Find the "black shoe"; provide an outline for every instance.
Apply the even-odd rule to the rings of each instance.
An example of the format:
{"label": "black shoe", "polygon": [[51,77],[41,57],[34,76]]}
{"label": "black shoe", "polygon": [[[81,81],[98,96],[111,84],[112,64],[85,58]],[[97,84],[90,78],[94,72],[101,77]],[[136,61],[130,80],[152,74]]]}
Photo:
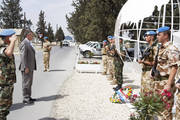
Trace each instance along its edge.
{"label": "black shoe", "polygon": [[33,98],[28,99],[31,101],[37,101],[37,99]]}
{"label": "black shoe", "polygon": [[28,100],[23,100],[23,103],[26,104],[34,104],[34,101]]}
{"label": "black shoe", "polygon": [[117,91],[123,87],[121,85],[117,85],[117,86],[113,88],[115,92],[116,91]]}

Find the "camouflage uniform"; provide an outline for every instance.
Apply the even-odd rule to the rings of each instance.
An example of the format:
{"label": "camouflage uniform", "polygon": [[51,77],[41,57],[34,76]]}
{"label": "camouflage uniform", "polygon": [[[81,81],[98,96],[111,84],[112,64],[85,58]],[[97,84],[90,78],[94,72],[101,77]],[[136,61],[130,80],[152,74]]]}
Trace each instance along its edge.
{"label": "camouflage uniform", "polygon": [[43,44],[43,53],[44,67],[45,67],[44,70],[45,71],[49,70],[49,64],[50,56],[50,52],[51,48],[50,43],[51,42],[47,41]]}
{"label": "camouflage uniform", "polygon": [[[124,56],[120,55],[116,52],[114,59],[115,73],[115,79],[117,80],[117,84],[121,86],[122,86],[123,82],[123,68],[124,64],[123,59]],[[123,49],[123,47],[121,43],[120,46],[120,53],[123,54],[124,54]]]}
{"label": "camouflage uniform", "polygon": [[[177,48],[172,44],[172,42],[168,41],[170,42],[165,43],[159,50],[158,61],[157,69],[160,73],[160,76],[155,78],[154,81],[154,90],[163,90],[165,85],[166,85],[169,77],[172,66],[174,66],[178,65],[179,57],[179,52]],[[161,116],[157,116],[161,119],[159,120],[172,120],[172,109],[174,101],[174,94],[175,90],[175,86],[173,83],[171,91],[172,93],[172,98],[167,102],[172,106],[168,109],[165,109],[162,113],[161,111]]]}
{"label": "camouflage uniform", "polygon": [[[152,91],[154,87],[153,81],[154,80],[150,78],[150,71],[152,67],[152,66],[146,64],[142,64],[142,68],[141,81],[141,93],[146,92]],[[150,49],[150,55],[144,58],[144,62],[145,61],[153,62],[154,60],[155,55],[157,50],[155,46],[156,45],[152,46],[152,49]]]}
{"label": "camouflage uniform", "polygon": [[108,60],[107,55],[107,51],[106,47],[108,47],[106,44],[102,49],[101,54],[102,52],[102,56],[103,68],[103,74],[107,74],[107,66]]}
{"label": "camouflage uniform", "polygon": [[176,115],[175,113],[176,120],[180,120],[180,91],[178,89],[178,92],[176,96],[177,96],[176,103]]}
{"label": "camouflage uniform", "polygon": [[115,81],[113,82],[117,82],[115,79],[115,68],[114,63],[115,49],[115,45],[111,43],[109,47],[109,51],[108,52],[107,51],[108,55],[109,60],[108,58],[109,72],[110,76],[109,79]]}
{"label": "camouflage uniform", "polygon": [[14,56],[9,57],[5,55],[4,51],[6,47],[0,46],[0,75],[1,73],[0,78],[0,120],[6,120],[6,116],[9,114],[9,110],[12,104],[12,98],[13,94],[14,84],[16,81],[16,69],[15,65]]}

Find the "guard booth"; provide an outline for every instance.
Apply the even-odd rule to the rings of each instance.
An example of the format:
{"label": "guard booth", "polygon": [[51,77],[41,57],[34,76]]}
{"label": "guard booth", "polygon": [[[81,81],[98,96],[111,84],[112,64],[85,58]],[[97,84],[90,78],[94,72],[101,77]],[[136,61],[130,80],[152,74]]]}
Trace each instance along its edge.
{"label": "guard booth", "polygon": [[129,52],[129,57],[130,61],[136,61],[141,55],[143,51],[147,44],[143,36],[144,36],[145,32],[151,30],[155,31],[160,27],[165,26],[169,26],[171,29],[171,41],[180,48],[180,4],[179,0],[137,0],[139,1],[133,0],[128,0],[124,5],[120,11],[118,17],[116,21],[115,29],[115,33],[114,33],[116,40],[116,47],[119,52],[120,52],[119,45],[119,39],[122,38],[125,49],[128,54]]}

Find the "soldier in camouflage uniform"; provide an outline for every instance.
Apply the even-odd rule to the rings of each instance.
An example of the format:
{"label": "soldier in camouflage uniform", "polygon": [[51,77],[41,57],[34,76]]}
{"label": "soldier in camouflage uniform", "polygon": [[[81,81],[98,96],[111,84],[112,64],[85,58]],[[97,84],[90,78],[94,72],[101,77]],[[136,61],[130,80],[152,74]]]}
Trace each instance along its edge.
{"label": "soldier in camouflage uniform", "polygon": [[123,68],[124,64],[123,60],[125,55],[123,48],[123,39],[120,38],[120,53],[117,51],[116,51],[114,59],[115,73],[115,78],[117,82],[117,86],[113,88],[115,91],[120,90],[118,89],[122,88],[123,80]]}
{"label": "soldier in camouflage uniform", "polygon": [[[109,62],[110,57],[109,53],[111,40],[112,38],[112,36],[108,36],[107,39],[107,41],[108,39],[107,44],[105,48],[107,52],[107,73],[111,74],[110,73],[110,62],[109,64],[110,60]],[[108,80],[112,81],[113,79],[109,74]]]}
{"label": "soldier in camouflage uniform", "polygon": [[50,57],[51,45],[48,39],[48,37],[44,37],[44,41],[45,41],[43,45],[43,53],[44,67],[44,72],[48,71],[49,73],[49,63]]}
{"label": "soldier in camouflage uniform", "polygon": [[106,47],[108,47],[107,44],[107,40],[104,40],[103,43],[103,47],[101,52],[102,54],[103,70],[103,73],[101,74],[106,75],[107,73],[107,61],[108,63],[107,55],[107,51]]}
{"label": "soldier in camouflage uniform", "polygon": [[117,81],[115,77],[115,69],[114,60],[116,52],[115,41],[113,38],[109,41],[111,42],[109,46],[109,51],[107,52],[108,54],[108,59],[109,57],[108,61],[109,67],[110,78],[108,78],[112,80],[111,86],[112,85],[116,85],[117,83]]}
{"label": "soldier in camouflage uniform", "polygon": [[171,41],[169,41],[170,37],[170,28],[166,26],[164,27],[162,27],[157,30],[157,38],[159,43],[161,43],[161,47],[159,48],[158,61],[157,67],[157,71],[159,71],[159,75],[154,76],[154,88],[155,92],[157,90],[163,91],[162,90],[166,89],[166,90],[171,92],[172,94],[172,96],[170,100],[168,100],[168,102],[170,105],[169,109],[163,109],[165,110],[161,112],[161,116],[159,116],[157,117],[161,120],[172,120],[172,109],[174,101],[175,83],[175,76],[177,72],[178,66],[179,56],[179,52],[177,48],[173,45]]}
{"label": "soldier in camouflage uniform", "polygon": [[6,116],[9,114],[9,110],[12,104],[12,100],[13,94],[14,84],[16,81],[16,70],[14,57],[13,53],[15,44],[15,42],[17,39],[16,35],[14,35],[15,33],[15,31],[10,29],[9,30],[5,29],[7,30],[3,30],[0,34],[0,38],[1,36],[4,41],[4,43],[0,45],[0,74],[1,72],[0,79],[0,120],[6,120]]}
{"label": "soldier in camouflage uniform", "polygon": [[176,120],[180,120],[180,80],[177,84],[176,82],[176,87],[178,90],[177,94],[176,97],[177,95],[176,104],[176,112],[175,116]]}
{"label": "soldier in camouflage uniform", "polygon": [[[147,31],[145,34],[145,38],[149,45],[145,50],[143,54],[143,57],[139,60],[138,61],[141,65],[142,63],[142,68],[141,83],[141,93],[148,92],[152,90],[154,86],[153,85],[153,81],[150,77],[149,74],[150,76],[150,71],[153,65],[155,55],[156,51],[156,44],[157,46],[155,39],[156,32],[152,31]],[[147,50],[148,49],[150,50]]]}

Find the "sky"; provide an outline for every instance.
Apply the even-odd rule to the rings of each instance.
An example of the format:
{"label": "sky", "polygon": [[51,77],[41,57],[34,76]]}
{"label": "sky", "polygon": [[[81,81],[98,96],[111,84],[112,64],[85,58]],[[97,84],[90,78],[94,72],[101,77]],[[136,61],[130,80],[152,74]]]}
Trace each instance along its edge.
{"label": "sky", "polygon": [[[66,20],[65,15],[70,13],[70,12],[74,11],[73,7],[71,5],[73,0],[21,0],[20,4],[23,10],[23,12],[26,12],[26,15],[27,19],[31,19],[33,23],[32,29],[35,30],[37,25],[37,22],[39,18],[39,14],[42,9],[45,13],[45,20],[47,23],[48,25],[49,21],[53,27],[53,30],[56,31],[57,25],[57,23],[59,28],[61,26],[64,32],[65,36],[67,35],[71,35],[66,28],[67,28],[67,24]],[[0,0],[1,3],[3,1],[1,0]]]}

